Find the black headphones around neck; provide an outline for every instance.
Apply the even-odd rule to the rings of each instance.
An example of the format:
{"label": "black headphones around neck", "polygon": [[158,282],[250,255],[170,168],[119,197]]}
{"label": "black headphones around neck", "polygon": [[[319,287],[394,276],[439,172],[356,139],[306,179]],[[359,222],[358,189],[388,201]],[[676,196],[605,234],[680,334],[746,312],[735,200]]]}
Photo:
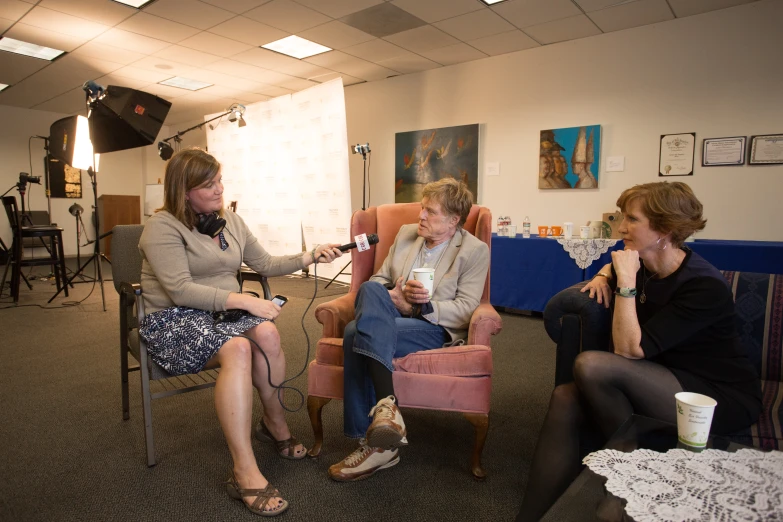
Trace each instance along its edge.
{"label": "black headphones around neck", "polygon": [[198,221],[196,227],[199,232],[214,238],[222,232],[226,225],[226,220],[220,217],[217,212],[212,212],[214,213],[198,214]]}

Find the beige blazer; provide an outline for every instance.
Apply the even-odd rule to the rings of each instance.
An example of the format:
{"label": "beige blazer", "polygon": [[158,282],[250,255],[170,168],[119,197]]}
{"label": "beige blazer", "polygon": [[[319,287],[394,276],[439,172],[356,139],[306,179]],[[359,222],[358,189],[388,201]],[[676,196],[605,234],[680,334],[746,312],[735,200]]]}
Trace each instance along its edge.
{"label": "beige blazer", "polygon": [[[452,342],[466,338],[472,314],[479,305],[489,267],[489,250],[487,245],[468,232],[460,228],[451,239],[435,271],[434,285],[432,303],[434,309],[432,313],[424,316],[431,323],[443,326],[451,336]],[[417,224],[408,224],[401,228],[381,268],[370,280],[386,284],[394,283],[401,276],[407,279],[425,240],[417,234]]]}

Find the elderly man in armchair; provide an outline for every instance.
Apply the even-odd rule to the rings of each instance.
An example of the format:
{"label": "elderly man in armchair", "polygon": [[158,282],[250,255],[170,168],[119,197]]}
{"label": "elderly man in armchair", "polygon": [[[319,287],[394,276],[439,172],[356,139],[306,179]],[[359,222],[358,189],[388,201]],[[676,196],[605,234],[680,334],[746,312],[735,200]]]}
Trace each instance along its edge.
{"label": "elderly man in armchair", "polygon": [[[346,436],[359,439],[359,447],[344,459],[329,468],[329,476],[336,481],[353,481],[366,478],[399,462],[399,448],[408,444],[405,424],[397,406],[392,377],[392,360],[419,351],[459,344],[465,341],[472,314],[479,305],[489,266],[489,251],[487,245],[463,229],[472,205],[472,194],[464,184],[452,178],[445,178],[424,186],[419,223],[402,226],[380,270],[359,288],[355,303],[355,319],[346,326],[344,337],[344,429]],[[418,267],[435,269],[432,299],[422,282],[414,280],[411,272]]]}

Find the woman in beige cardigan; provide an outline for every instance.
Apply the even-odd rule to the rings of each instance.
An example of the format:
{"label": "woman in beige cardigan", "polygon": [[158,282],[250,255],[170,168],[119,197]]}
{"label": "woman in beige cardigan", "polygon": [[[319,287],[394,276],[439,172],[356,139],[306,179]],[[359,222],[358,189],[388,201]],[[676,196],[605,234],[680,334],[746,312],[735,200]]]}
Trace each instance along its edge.
{"label": "woman in beige cardigan", "polygon": [[[172,374],[194,373],[213,367],[221,367],[215,390],[215,408],[233,460],[233,473],[227,484],[228,495],[242,500],[252,512],[265,516],[278,515],[287,509],[288,503],[260,472],[251,446],[252,390],[256,388],[263,404],[264,414],[257,433],[260,439],[276,443],[279,454],[288,460],[306,457],[306,449],[290,434],[276,388],[285,378],[285,361],[278,332],[273,322],[281,308],[272,302],[241,293],[236,276],[242,261],[264,276],[289,274],[315,262],[330,262],[342,253],[332,245],[321,245],[312,251],[288,256],[272,256],[266,252],[239,216],[223,209],[223,188],[219,161],[200,149],[186,149],[174,155],[166,166],[163,207],[147,221],[139,246],[143,259],[141,281],[148,313],[140,328],[153,360]],[[231,322],[216,321],[214,312],[236,310]]]}

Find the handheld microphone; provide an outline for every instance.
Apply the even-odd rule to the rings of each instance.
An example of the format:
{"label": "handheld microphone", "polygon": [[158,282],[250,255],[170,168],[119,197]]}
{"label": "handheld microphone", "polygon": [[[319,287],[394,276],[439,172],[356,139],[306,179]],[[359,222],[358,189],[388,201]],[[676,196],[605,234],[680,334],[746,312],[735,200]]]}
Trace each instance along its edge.
{"label": "handheld microphone", "polygon": [[[353,249],[357,247],[357,242],[352,242],[347,244],[337,247],[340,251],[345,252],[349,250]],[[367,236],[367,242],[371,245],[377,244],[380,240],[376,234],[371,234]]]}

